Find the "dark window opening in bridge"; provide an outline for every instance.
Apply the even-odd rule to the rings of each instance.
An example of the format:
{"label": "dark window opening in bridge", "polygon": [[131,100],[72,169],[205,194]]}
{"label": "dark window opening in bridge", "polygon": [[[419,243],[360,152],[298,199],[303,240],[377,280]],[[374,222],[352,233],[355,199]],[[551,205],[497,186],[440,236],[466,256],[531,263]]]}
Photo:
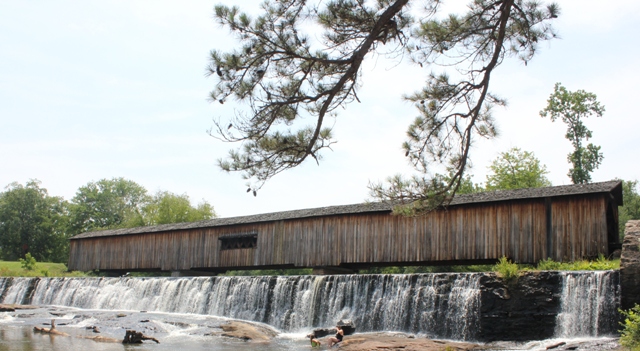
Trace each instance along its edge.
{"label": "dark window opening in bridge", "polygon": [[244,233],[240,234],[235,234],[225,235],[218,238],[221,242],[220,249],[223,250],[244,249],[249,248],[256,248],[257,244],[257,233]]}

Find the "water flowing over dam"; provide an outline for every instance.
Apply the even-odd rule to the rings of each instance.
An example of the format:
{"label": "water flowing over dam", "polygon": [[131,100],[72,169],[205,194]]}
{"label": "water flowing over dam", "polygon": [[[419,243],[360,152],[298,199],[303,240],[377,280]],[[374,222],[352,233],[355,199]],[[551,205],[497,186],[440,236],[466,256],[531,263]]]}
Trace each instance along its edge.
{"label": "water flowing over dam", "polygon": [[[365,275],[248,277],[149,278],[0,278],[0,303],[47,305],[58,305],[89,309],[127,310],[187,313],[220,316],[266,323],[284,331],[299,331],[319,327],[330,327],[341,319],[351,319],[359,332],[372,331],[400,331],[423,334],[429,337],[462,340],[483,339],[478,333],[483,329],[481,308],[482,294],[496,295],[481,284],[487,275],[480,273],[440,273],[434,274],[391,275]],[[615,315],[618,304],[617,271],[561,273],[562,283],[556,296],[559,308],[556,319],[556,333],[565,337],[602,335],[614,332],[617,321]]]}

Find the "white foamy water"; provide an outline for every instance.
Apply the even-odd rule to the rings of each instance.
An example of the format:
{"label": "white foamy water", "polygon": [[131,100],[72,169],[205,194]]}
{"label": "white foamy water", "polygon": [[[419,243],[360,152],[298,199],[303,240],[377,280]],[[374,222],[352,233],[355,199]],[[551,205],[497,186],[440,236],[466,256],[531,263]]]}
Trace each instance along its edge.
{"label": "white foamy water", "polygon": [[591,271],[587,272],[562,272],[563,280],[563,285],[561,301],[561,310],[556,319],[556,337],[593,337],[610,335],[615,332],[618,316],[616,312],[619,305],[618,281],[612,281],[615,276],[609,271]]}
{"label": "white foamy water", "polygon": [[426,274],[422,275],[353,275],[331,276],[267,277],[136,278],[12,278],[10,283],[6,281],[0,282],[0,286],[5,285],[2,303],[28,303],[38,305],[68,306],[88,309],[174,312],[218,316],[266,323],[281,330],[291,332],[334,325],[339,319],[351,319],[360,331],[394,331],[417,332],[440,338],[472,339],[476,324],[479,299],[479,274]]}

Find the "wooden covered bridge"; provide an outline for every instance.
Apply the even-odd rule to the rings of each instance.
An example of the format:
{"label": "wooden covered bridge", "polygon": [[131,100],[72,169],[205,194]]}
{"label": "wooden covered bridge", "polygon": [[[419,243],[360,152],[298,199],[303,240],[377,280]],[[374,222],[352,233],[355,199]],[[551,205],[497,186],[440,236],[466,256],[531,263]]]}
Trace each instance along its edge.
{"label": "wooden covered bridge", "polygon": [[140,271],[221,272],[232,269],[255,269],[309,267],[327,271],[354,270],[373,266],[490,263],[505,255],[518,263],[534,263],[547,258],[559,261],[567,261],[607,254],[618,244],[618,208],[622,203],[622,186],[620,180],[598,183],[491,192],[456,196],[449,206],[418,217],[393,216],[389,203],[369,203],[298,210],[157,226],[87,232],[71,238],[69,270]]}

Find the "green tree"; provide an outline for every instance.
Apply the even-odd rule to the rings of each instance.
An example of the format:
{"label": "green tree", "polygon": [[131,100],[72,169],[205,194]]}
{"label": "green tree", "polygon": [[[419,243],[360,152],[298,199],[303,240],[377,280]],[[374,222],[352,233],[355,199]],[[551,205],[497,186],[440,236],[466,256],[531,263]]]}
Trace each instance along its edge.
{"label": "green tree", "polygon": [[132,181],[121,178],[103,179],[96,182],[91,182],[79,188],[71,202],[70,211],[70,223],[72,232],[76,234],[95,230],[122,227],[128,219],[141,211],[143,206],[149,201],[147,190],[142,186]]}
{"label": "green tree", "polygon": [[517,189],[524,188],[533,188],[551,186],[551,182],[545,176],[548,172],[545,165],[542,165],[532,152],[523,151],[515,146],[506,152],[502,152],[492,163],[489,167],[492,173],[487,175],[485,189],[490,191],[495,190]]}
{"label": "green tree", "polygon": [[7,185],[5,192],[0,193],[0,257],[5,260],[15,260],[26,257],[29,252],[37,261],[47,261],[60,262],[65,261],[68,255],[67,230],[68,220],[67,203],[62,198],[50,196],[45,188],[41,188],[39,180],[30,180],[24,186],[16,182]]}
{"label": "green tree", "polygon": [[131,227],[138,226],[146,226],[172,223],[191,222],[214,218],[216,216],[213,207],[209,203],[204,200],[196,206],[192,206],[187,194],[179,195],[166,191],[158,191],[147,204],[143,206],[142,211],[134,214],[134,218],[130,218],[126,225]]}
{"label": "green tree", "polygon": [[549,97],[547,107],[539,112],[542,117],[549,117],[553,121],[559,118],[568,126],[567,132],[565,137],[573,144],[574,151],[568,155],[568,161],[573,165],[568,174],[574,184],[590,183],[591,179],[591,173],[598,168],[602,161],[603,156],[600,151],[600,147],[590,143],[584,147],[583,139],[589,140],[592,136],[592,132],[585,126],[582,120],[593,115],[601,117],[605,110],[604,106],[599,103],[595,94],[580,90],[573,92],[569,91],[559,83],[556,83],[553,94]]}
{"label": "green tree", "polygon": [[[417,107],[419,116],[409,127],[404,147],[406,156],[420,175],[402,181],[408,186],[399,189],[392,178],[388,185],[371,184],[372,194],[378,198],[413,202],[415,210],[447,202],[458,189],[465,173],[472,139],[479,137],[492,138],[497,134],[491,113],[492,107],[505,105],[506,101],[489,91],[490,76],[506,57],[516,57],[526,62],[533,59],[538,43],[556,37],[549,22],[559,15],[557,4],[518,0],[473,0],[464,14],[441,16],[439,0],[324,0],[313,2],[301,0],[268,1],[263,2],[261,15],[253,19],[235,7],[215,6],[215,19],[234,33],[242,46],[231,52],[212,51],[209,73],[218,80],[210,98],[222,104],[234,99],[248,107],[227,119],[216,119],[210,133],[220,140],[243,143],[240,149],[230,151],[228,158],[218,161],[224,171],[239,172],[248,180],[249,192],[258,190],[270,178],[283,171],[297,166],[309,158],[319,162],[323,151],[335,143],[327,117],[335,117],[339,108],[357,100],[363,60],[380,54],[395,57],[405,55],[418,67],[438,65],[443,71],[430,73],[422,90],[405,97]],[[455,169],[448,182],[441,176],[430,177],[434,164]],[[447,69],[453,70],[454,75],[448,75]]]}
{"label": "green tree", "polygon": [[640,195],[638,192],[638,180],[628,181],[623,181],[622,185],[623,189],[623,206],[619,207],[619,234],[620,238],[624,237],[625,224],[629,220],[635,220],[640,219]]}

